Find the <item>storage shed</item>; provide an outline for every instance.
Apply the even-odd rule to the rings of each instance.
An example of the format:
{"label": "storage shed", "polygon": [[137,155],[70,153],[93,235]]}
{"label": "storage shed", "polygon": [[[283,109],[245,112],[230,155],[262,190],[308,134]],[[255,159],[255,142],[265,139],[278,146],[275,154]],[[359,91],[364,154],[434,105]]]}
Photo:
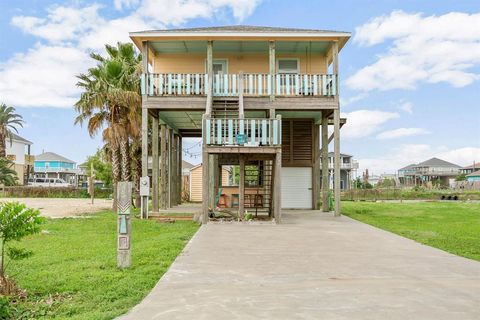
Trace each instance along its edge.
{"label": "storage shed", "polygon": [[[190,202],[202,202],[202,175],[203,171],[202,168],[202,164],[193,167],[190,171],[190,188],[189,192],[190,196]],[[222,167],[222,186],[226,186],[230,185],[230,171],[226,167]]]}

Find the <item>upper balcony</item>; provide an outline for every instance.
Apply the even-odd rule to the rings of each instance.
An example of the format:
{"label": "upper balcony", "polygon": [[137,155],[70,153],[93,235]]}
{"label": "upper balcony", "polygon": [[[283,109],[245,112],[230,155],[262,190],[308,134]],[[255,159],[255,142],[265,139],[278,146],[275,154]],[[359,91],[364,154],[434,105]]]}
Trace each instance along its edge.
{"label": "upper balcony", "polygon": [[[220,97],[232,97],[242,95],[248,97],[268,97],[273,95],[277,97],[334,97],[337,92],[337,86],[336,75],[330,74],[276,74],[272,75],[268,74],[217,74],[213,74],[213,96]],[[141,75],[141,89],[142,95],[155,96],[207,96],[209,92],[208,78],[208,74],[194,74],[150,73]]]}
{"label": "upper balcony", "polygon": [[175,110],[184,102],[190,104],[190,109],[197,109],[201,103],[209,105],[214,97],[245,97],[245,109],[259,108],[259,101],[265,109],[279,107],[283,110],[297,107],[292,101],[301,101],[302,105],[317,107],[322,105],[333,108],[338,107],[338,54],[350,36],[350,33],[318,30],[235,26],[229,27],[203,28],[134,32],[130,35],[135,44],[142,50],[143,60],[142,90],[144,105],[149,108],[169,108],[169,102]]}

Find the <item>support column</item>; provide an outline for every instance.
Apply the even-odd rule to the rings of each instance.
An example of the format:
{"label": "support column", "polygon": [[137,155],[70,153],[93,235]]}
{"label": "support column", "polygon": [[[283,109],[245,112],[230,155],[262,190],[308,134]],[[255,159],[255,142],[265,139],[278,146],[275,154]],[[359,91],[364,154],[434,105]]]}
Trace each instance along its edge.
{"label": "support column", "polygon": [[[142,177],[148,177],[148,109],[143,105],[147,97],[145,88],[143,88],[142,103],[142,118],[141,131],[142,139],[141,143],[142,149]],[[144,59],[142,61],[142,71],[145,75],[144,76],[146,80],[146,75],[148,72],[148,42],[144,41],[142,44],[142,50]],[[148,218],[148,204],[149,196],[144,194],[141,198],[141,218]]]}
{"label": "support column", "polygon": [[239,185],[239,218],[243,220],[244,219],[245,211],[245,158],[243,154],[239,154],[239,174],[240,178]]}
{"label": "support column", "polygon": [[167,127],[165,124],[161,124],[160,129],[160,140],[161,138],[160,145],[161,148],[160,153],[160,193],[160,209],[167,209],[167,198],[168,194],[167,185],[168,181],[167,162]]}
{"label": "support column", "polygon": [[152,202],[153,212],[158,212],[159,208],[159,121],[158,117],[153,117],[152,120]]}
{"label": "support column", "polygon": [[179,206],[182,202],[182,195],[183,175],[183,167],[182,169],[183,164],[183,160],[182,143],[182,137],[178,135],[178,158],[179,162],[178,167],[179,172],[178,173],[178,183],[177,188],[178,202]]}
{"label": "support column", "polygon": [[207,70],[208,86],[206,109],[206,113],[208,116],[211,114],[213,102],[213,41],[207,41]]}
{"label": "support column", "polygon": [[[142,177],[148,177],[148,109],[143,107],[142,108],[142,118],[141,131],[142,139],[141,143],[142,147]],[[141,218],[145,220],[148,216],[148,204],[149,196],[144,194],[141,198]]]}
{"label": "support column", "polygon": [[208,200],[209,198],[209,187],[208,183],[209,171],[209,155],[207,151],[205,146],[203,146],[202,149],[202,216],[201,220],[204,225],[208,222],[209,204]]}
{"label": "support column", "polygon": [[275,41],[269,41],[269,73],[271,81],[271,89],[270,100],[273,101],[275,100],[276,84],[275,78],[276,68],[276,60],[275,45]]}
{"label": "support column", "polygon": [[322,112],[321,139],[322,146],[321,150],[322,180],[322,212],[329,212],[328,200],[329,184],[329,174],[328,151],[328,118],[326,112]]}
{"label": "support column", "polygon": [[320,126],[315,123],[313,130],[314,135],[313,144],[314,149],[313,150],[313,155],[314,159],[313,164],[313,198],[312,196],[313,202],[312,207],[317,210],[319,209],[320,191],[320,182],[321,178],[320,173]]}
{"label": "support column", "polygon": [[169,128],[168,129],[168,163],[167,161],[168,167],[168,204],[168,208],[171,208],[173,203],[172,201],[173,193],[173,171],[174,173],[173,167],[174,163],[173,154],[174,153],[173,146],[173,140],[174,134],[173,129]]}
{"label": "support column", "polygon": [[281,177],[282,157],[281,148],[276,148],[275,160],[274,184],[274,190],[273,194],[274,206],[274,216],[276,224],[281,223],[282,218],[281,215]]}
{"label": "support column", "polygon": [[334,189],[335,211],[335,216],[340,216],[341,212],[340,195],[341,190],[340,189],[340,173],[341,175],[340,168],[340,111],[338,108],[334,110]]}
{"label": "support column", "polygon": [[217,176],[216,172],[217,168],[217,155],[213,154],[209,154],[208,182],[209,194],[208,202],[210,209],[215,210],[216,205],[215,200],[216,195],[217,191],[216,192],[217,180],[216,178]]}

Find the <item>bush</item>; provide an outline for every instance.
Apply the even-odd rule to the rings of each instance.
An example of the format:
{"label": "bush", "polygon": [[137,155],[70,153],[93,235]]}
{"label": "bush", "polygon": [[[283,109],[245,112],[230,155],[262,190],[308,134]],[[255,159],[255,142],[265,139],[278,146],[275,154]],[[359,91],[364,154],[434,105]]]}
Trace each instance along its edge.
{"label": "bush", "polygon": [[[26,197],[39,198],[89,198],[90,196],[88,193],[87,189],[71,187],[44,187],[22,186],[18,186],[14,187],[4,187],[4,197],[15,197],[22,198]],[[105,189],[95,188],[95,198],[110,198],[112,194],[112,189]]]}

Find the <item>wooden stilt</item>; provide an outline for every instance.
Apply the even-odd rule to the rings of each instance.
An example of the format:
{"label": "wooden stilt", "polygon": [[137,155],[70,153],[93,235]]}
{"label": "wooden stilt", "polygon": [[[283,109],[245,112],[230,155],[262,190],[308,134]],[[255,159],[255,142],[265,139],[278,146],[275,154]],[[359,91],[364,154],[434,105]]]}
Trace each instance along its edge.
{"label": "wooden stilt", "polygon": [[328,151],[328,119],[327,115],[324,111],[322,115],[321,135],[322,135],[321,139],[322,147],[321,151],[322,181],[322,212],[328,212],[329,210],[328,200],[329,186],[329,174]]}
{"label": "wooden stilt", "polygon": [[340,110],[335,108],[334,113],[334,189],[335,211],[335,216],[340,216],[341,212],[340,195],[340,165]]}
{"label": "wooden stilt", "polygon": [[281,148],[277,148],[275,156],[274,189],[273,195],[274,205],[274,216],[276,224],[281,223],[282,219],[281,208],[281,169],[282,157]]}
{"label": "wooden stilt", "polygon": [[313,198],[312,196],[313,202],[312,207],[315,209],[319,209],[320,197],[320,179],[321,181],[320,172],[320,125],[314,124],[313,132],[314,136],[313,143],[313,160],[314,158],[313,165],[313,179],[312,183],[313,191]]}
{"label": "wooden stilt", "polygon": [[167,127],[165,124],[161,124],[160,129],[160,139],[161,139],[160,143],[161,147],[160,154],[160,182],[161,180],[160,187],[160,209],[167,209],[167,199],[168,193],[167,186],[168,182],[167,161]]}
{"label": "wooden stilt", "polygon": [[201,220],[203,224],[207,224],[209,217],[208,218],[209,209],[209,201],[208,203],[209,195],[209,191],[210,189],[208,184],[209,172],[209,155],[205,147],[203,145],[202,156],[202,200],[203,198],[202,205],[202,218]]}
{"label": "wooden stilt", "polygon": [[244,219],[245,211],[245,160],[244,156],[241,153],[239,156],[239,174],[240,178],[239,185],[239,215],[240,219]]}
{"label": "wooden stilt", "polygon": [[159,208],[159,121],[158,117],[153,117],[152,120],[152,206],[154,212],[158,212]]}
{"label": "wooden stilt", "polygon": [[[142,142],[142,177],[148,177],[148,109],[142,106],[142,122],[141,126]],[[141,218],[148,218],[148,204],[149,196],[141,196]]]}

